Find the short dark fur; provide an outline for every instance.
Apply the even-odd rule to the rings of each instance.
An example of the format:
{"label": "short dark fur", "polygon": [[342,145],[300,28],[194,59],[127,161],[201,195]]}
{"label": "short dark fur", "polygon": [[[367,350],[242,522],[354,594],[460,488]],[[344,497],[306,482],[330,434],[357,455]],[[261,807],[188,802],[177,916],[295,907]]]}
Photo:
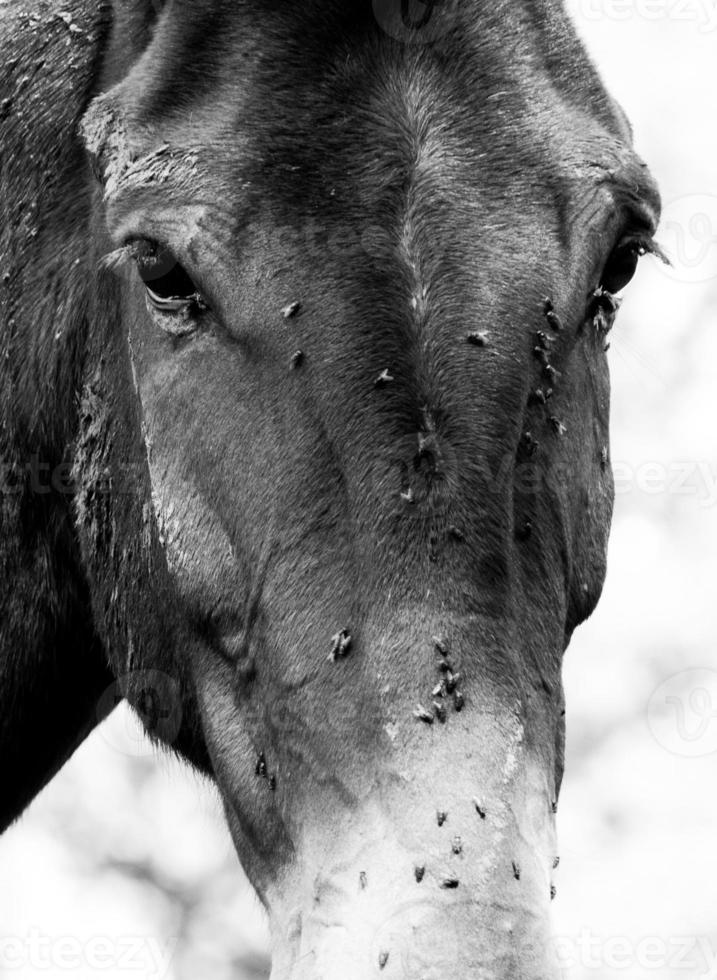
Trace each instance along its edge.
{"label": "short dark fur", "polygon": [[[142,672],[156,670],[173,680],[161,693],[182,724],[164,740],[220,784],[241,857],[260,894],[297,846],[290,775],[317,789],[314,817],[323,819],[322,792],[352,813],[374,783],[365,760],[386,758],[385,721],[405,724],[397,748],[470,730],[485,695],[497,691],[508,716],[520,702],[527,746],[542,760],[552,799],[562,778],[563,712],[559,662],[573,629],[594,609],[602,584],[613,491],[607,461],[608,380],[601,340],[581,327],[603,264],[625,223],[650,236],[659,204],[652,183],[631,149],[628,125],[593,71],[560,4],[547,0],[458,4],[457,20],[429,44],[404,44],[389,0],[313,0],[68,2],[69,22],[43,0],[24,0],[3,13],[0,80],[0,459],[7,481],[0,503],[0,827],[8,826],[122,694],[141,709]],[[208,301],[196,336],[165,337],[145,310],[141,284],[101,258],[119,244],[112,232],[167,204],[160,231]],[[437,665],[453,677],[434,705],[440,724],[417,725],[412,711],[435,688]],[[490,823],[495,801],[473,804],[466,790],[472,832]],[[333,635],[351,635],[349,655],[331,658]],[[141,184],[141,162],[159,152],[162,166]],[[186,205],[208,204],[189,232]],[[448,630],[438,662],[430,633]],[[449,892],[459,879],[438,877]]]}

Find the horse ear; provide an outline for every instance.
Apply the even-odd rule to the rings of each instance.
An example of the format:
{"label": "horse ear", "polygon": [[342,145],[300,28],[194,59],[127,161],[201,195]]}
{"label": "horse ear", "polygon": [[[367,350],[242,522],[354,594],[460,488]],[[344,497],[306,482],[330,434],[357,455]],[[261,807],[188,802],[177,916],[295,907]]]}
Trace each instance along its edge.
{"label": "horse ear", "polygon": [[73,498],[69,462],[78,421],[77,402],[87,322],[88,247],[91,209],[89,173],[76,130],[93,93],[111,25],[107,6],[94,0],[68,0],[53,14],[38,0],[6,6],[0,19],[0,143],[3,149],[0,171],[0,757],[4,783],[0,799],[0,830],[15,818],[99,720],[97,706],[111,678],[102,646],[96,635],[73,520]]}

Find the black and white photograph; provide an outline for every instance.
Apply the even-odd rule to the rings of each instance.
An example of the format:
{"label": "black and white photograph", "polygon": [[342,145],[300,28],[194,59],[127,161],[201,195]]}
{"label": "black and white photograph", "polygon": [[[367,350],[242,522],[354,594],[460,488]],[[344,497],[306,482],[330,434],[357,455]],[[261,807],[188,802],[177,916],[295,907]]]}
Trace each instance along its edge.
{"label": "black and white photograph", "polygon": [[0,980],[717,980],[717,0],[0,0]]}

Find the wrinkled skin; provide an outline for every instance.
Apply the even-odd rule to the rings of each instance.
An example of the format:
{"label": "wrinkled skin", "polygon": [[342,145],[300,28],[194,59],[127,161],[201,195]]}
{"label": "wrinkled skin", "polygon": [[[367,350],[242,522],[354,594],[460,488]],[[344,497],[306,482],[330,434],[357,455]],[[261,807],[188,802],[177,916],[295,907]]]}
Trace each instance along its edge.
{"label": "wrinkled skin", "polygon": [[[587,300],[625,236],[649,240],[659,212],[655,187],[631,148],[627,123],[599,84],[558,4],[527,2],[412,8],[404,20],[391,3],[178,2],[73,7],[74,30],[56,20],[44,32],[45,71],[26,88],[26,107],[42,89],[53,112],[8,116],[6,138],[24,146],[4,167],[5,237],[3,448],[16,492],[3,496],[2,751],[9,767],[3,823],[14,818],[122,692],[140,710],[149,730],[217,781],[239,856],[270,915],[274,946],[273,980],[463,977],[467,980],[553,979],[549,916],[564,735],[561,660],[571,632],[593,610],[602,586],[613,493],[608,454],[607,320]],[[123,245],[158,241],[169,248],[203,297],[175,314],[154,309]],[[34,21],[18,13],[7,29],[20,56],[2,83],[11,92],[38,37]],[[31,454],[72,468],[72,480],[39,494]],[[27,228],[28,203],[40,201],[36,235]],[[42,706],[44,732],[28,720]],[[342,629],[351,642],[331,656]],[[38,181],[27,178],[32,147]]]}

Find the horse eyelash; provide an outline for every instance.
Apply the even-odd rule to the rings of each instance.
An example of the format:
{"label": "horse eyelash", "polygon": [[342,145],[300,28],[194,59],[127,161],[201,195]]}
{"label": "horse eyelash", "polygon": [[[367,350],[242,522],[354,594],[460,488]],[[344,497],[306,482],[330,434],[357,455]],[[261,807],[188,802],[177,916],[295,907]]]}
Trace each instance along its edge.
{"label": "horse eyelash", "polygon": [[642,237],[638,236],[632,239],[632,241],[638,249],[641,256],[648,255],[653,255],[664,264],[668,266],[673,266],[670,258],[662,247],[654,238],[646,236]]}
{"label": "horse eyelash", "polygon": [[135,246],[131,243],[113,250],[105,254],[99,259],[97,264],[99,269],[103,271],[114,271],[129,262],[135,259],[137,254]]}
{"label": "horse eyelash", "polygon": [[100,268],[107,269],[111,271],[130,261],[137,261],[147,254],[147,241],[137,238],[128,241],[123,245],[107,253],[101,257],[98,264]]}

